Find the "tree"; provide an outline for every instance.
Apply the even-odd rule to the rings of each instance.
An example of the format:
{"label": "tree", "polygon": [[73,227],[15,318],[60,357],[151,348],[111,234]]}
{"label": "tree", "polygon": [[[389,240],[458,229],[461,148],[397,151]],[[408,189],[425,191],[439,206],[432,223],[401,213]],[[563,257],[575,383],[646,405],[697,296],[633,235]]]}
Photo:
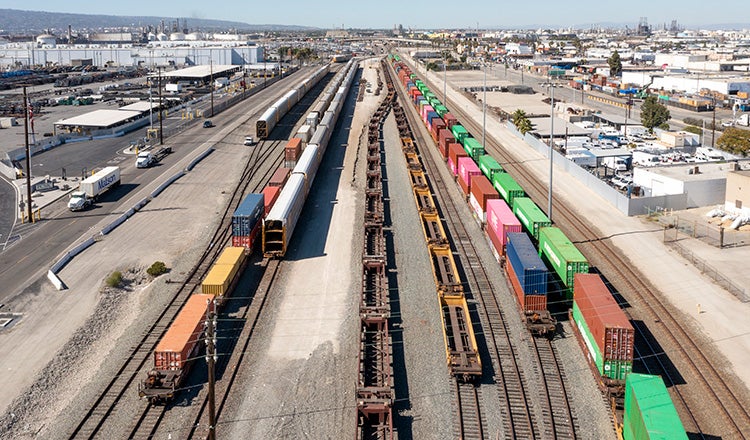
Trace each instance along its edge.
{"label": "tree", "polygon": [[661,125],[672,119],[669,110],[663,105],[659,103],[656,96],[648,96],[643,102],[641,109],[641,122],[644,127],[648,128],[650,132],[653,132],[653,128]]}
{"label": "tree", "polygon": [[619,53],[615,50],[613,54],[609,57],[607,61],[610,68],[610,76],[614,77],[619,76],[622,70],[622,64],[621,59]]}
{"label": "tree", "polygon": [[516,109],[511,116],[512,121],[516,128],[524,135],[533,129],[533,126],[530,120],[527,116],[525,111],[521,109]]}
{"label": "tree", "polygon": [[718,148],[731,153],[745,157],[750,153],[750,131],[732,127],[728,127],[724,131],[722,135],[717,139],[716,144]]}

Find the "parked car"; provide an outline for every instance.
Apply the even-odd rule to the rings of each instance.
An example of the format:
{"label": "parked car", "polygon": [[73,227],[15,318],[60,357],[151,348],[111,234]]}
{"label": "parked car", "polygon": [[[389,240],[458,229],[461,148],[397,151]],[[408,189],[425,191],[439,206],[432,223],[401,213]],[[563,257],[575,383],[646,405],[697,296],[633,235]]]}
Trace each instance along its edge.
{"label": "parked car", "polygon": [[251,146],[255,145],[255,142],[253,137],[251,136],[246,136],[244,141],[244,145],[247,146]]}
{"label": "parked car", "polygon": [[211,120],[205,120],[203,124],[203,128],[209,128],[214,127],[214,125]]}

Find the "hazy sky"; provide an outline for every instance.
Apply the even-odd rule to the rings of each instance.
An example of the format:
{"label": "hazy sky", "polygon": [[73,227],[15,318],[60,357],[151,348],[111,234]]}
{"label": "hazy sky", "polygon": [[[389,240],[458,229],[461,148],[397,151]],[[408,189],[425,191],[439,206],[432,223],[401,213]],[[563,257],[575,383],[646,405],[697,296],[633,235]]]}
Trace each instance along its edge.
{"label": "hazy sky", "polygon": [[649,24],[657,27],[674,20],[686,27],[713,24],[750,22],[747,0],[695,1],[661,0],[633,0],[618,2],[596,0],[549,0],[515,1],[483,0],[451,1],[435,0],[427,2],[384,0],[369,1],[335,0],[303,0],[255,1],[221,0],[216,2],[193,0],[168,1],[122,0],[93,2],[77,0],[36,0],[27,4],[0,0],[0,8],[26,9],[45,11],[95,14],[224,19],[252,24],[287,24],[312,26],[324,28],[342,27],[391,28],[396,24],[417,28],[468,28],[497,27],[509,28],[527,25],[546,25],[561,27],[606,22],[625,23],[634,28],[640,17],[647,17]]}

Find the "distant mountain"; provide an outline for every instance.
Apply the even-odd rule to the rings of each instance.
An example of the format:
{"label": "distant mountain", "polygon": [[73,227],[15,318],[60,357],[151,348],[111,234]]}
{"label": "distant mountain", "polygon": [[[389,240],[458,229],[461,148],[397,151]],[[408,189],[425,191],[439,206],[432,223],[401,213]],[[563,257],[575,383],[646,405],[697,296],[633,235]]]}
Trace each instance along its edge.
{"label": "distant mountain", "polygon": [[87,29],[93,31],[98,30],[129,27],[158,26],[163,21],[168,27],[179,18],[181,27],[184,19],[189,29],[205,31],[232,30],[252,32],[265,31],[301,31],[317,29],[312,27],[269,24],[252,24],[231,21],[195,18],[170,17],[129,16],[95,15],[7,9],[0,9],[0,33],[39,33],[49,30],[55,30],[59,32],[66,32],[69,24],[75,30]]}

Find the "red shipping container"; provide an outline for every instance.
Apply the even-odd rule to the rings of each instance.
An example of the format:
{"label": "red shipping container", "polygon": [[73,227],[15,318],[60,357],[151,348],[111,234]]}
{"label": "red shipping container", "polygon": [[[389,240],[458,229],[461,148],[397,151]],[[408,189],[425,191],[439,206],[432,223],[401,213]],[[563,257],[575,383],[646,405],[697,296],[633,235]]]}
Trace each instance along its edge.
{"label": "red shipping container", "polygon": [[280,167],[274,173],[266,186],[271,186],[282,187],[286,182],[292,170],[290,168]]}
{"label": "red shipping container", "polygon": [[243,247],[247,249],[252,252],[256,243],[259,233],[261,229],[262,221],[259,221],[255,227],[248,236],[232,236],[232,246],[237,247]]}
{"label": "red shipping container", "polygon": [[438,133],[438,146],[441,153],[444,158],[448,158],[448,145],[451,143],[455,143],[455,139],[453,136],[451,131],[446,129],[441,129]]}
{"label": "red shipping container", "polygon": [[278,197],[282,188],[278,186],[272,187],[268,186],[261,192],[264,196],[264,216],[268,215],[271,209]]}
{"label": "red shipping container", "polygon": [[615,360],[632,361],[634,353],[633,345],[634,341],[634,329],[622,310],[598,274],[592,274],[576,273],[574,279],[574,300],[577,304],[605,360]]}
{"label": "red shipping container", "polygon": [[154,369],[163,371],[172,370],[181,370],[185,367],[185,363],[194,356],[203,342],[200,338],[204,328],[206,313],[209,307],[213,310],[213,304],[214,295],[200,294],[193,294],[188,300],[158,344],[154,352]]}
{"label": "red shipping container", "polygon": [[462,157],[458,159],[458,166],[459,185],[467,196],[469,195],[473,176],[481,176],[481,171],[471,157]]}
{"label": "red shipping container", "polygon": [[450,130],[452,126],[458,124],[458,120],[449,112],[443,115],[443,119],[446,125],[446,128]]}
{"label": "red shipping container", "polygon": [[495,257],[498,262],[501,261],[501,256],[504,256],[505,252],[505,247],[501,240],[493,230],[486,225],[485,228],[486,233],[489,238],[492,245],[492,250]]}
{"label": "red shipping container", "polygon": [[486,212],[486,230],[496,248],[499,255],[504,255],[507,241],[507,234],[513,232],[522,232],[522,225],[505,201],[501,199],[492,199],[487,201]]}
{"label": "red shipping container", "polygon": [[454,159],[448,158],[447,164],[453,176],[456,177],[457,175],[457,167],[453,160]]}
{"label": "red shipping container", "polygon": [[431,134],[433,139],[437,144],[439,141],[439,133],[440,131],[445,129],[445,123],[440,119],[432,119]]}
{"label": "red shipping container", "polygon": [[456,176],[458,172],[458,162],[459,158],[463,157],[467,157],[468,155],[462,146],[458,143],[449,143],[448,146],[448,156],[452,163],[451,169],[453,172],[454,176]]}
{"label": "red shipping container", "polygon": [[524,312],[543,311],[547,310],[547,295],[525,295],[516,274],[513,269],[512,265],[506,262],[505,267],[506,274],[511,283],[512,288],[521,308]]}
{"label": "red shipping container", "polygon": [[480,174],[479,176],[475,176],[471,178],[470,199],[470,204],[477,216],[483,224],[486,220],[486,209],[487,201],[491,199],[497,199],[500,197],[498,192],[494,188],[492,184],[485,176]]}
{"label": "red shipping container", "polygon": [[297,161],[302,151],[302,138],[291,138],[285,147],[285,161],[295,162]]}

